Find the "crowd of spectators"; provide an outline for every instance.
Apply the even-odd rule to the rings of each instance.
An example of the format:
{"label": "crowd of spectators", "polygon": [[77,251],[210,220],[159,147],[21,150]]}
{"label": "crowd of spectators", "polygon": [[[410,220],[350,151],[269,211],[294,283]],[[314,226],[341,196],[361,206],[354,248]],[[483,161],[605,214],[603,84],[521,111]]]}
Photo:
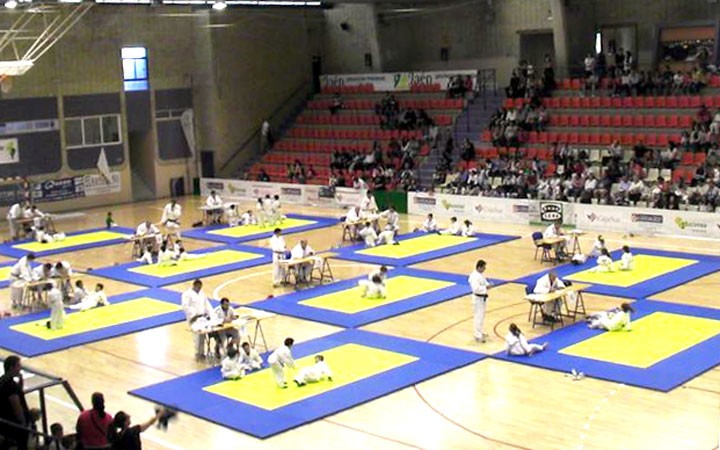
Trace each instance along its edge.
{"label": "crowd of spectators", "polygon": [[521,133],[525,132],[536,131],[540,132],[546,130],[549,119],[548,113],[545,107],[541,104],[530,102],[525,104],[519,109],[514,107],[508,108],[501,107],[491,116],[489,126],[491,133],[493,145],[505,147],[519,147],[521,142]]}
{"label": "crowd of spectators", "polygon": [[512,72],[509,84],[505,89],[507,98],[539,98],[549,96],[556,87],[555,75],[552,58],[547,53],[544,57],[542,72],[540,74],[534,65],[525,60],[520,61],[519,65]]}
{"label": "crowd of spectators", "polygon": [[425,130],[436,125],[433,120],[424,109],[401,108],[395,96],[387,92],[386,94],[375,106],[375,114],[381,117],[381,128],[387,130]]}
{"label": "crowd of spectators", "polygon": [[296,159],[293,164],[287,164],[286,175],[290,183],[306,184],[308,181],[313,179],[317,177],[317,173],[312,165],[305,166],[299,159]]}

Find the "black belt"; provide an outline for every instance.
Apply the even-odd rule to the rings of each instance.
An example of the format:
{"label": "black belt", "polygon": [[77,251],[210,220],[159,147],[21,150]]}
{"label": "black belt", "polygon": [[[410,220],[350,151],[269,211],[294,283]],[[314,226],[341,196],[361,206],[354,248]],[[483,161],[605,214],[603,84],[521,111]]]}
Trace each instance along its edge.
{"label": "black belt", "polygon": [[473,293],[474,296],[479,297],[485,299],[489,298],[487,294],[477,294]]}

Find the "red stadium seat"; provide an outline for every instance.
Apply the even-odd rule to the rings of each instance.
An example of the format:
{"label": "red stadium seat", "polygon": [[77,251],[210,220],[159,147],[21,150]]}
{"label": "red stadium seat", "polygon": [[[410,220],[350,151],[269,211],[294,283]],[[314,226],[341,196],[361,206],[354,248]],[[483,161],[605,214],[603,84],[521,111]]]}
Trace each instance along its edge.
{"label": "red stadium seat", "polygon": [[634,115],[632,119],[632,126],[635,127],[641,128],[645,127],[645,123],[644,116],[642,115]]}
{"label": "red stadium seat", "polygon": [[651,97],[645,97],[645,108],[656,108],[656,97],[649,96]]}
{"label": "red stadium seat", "polygon": [[660,116],[650,115],[645,115],[644,118],[644,127],[651,128],[657,127],[656,126],[656,119]]}
{"label": "red stadium seat", "polygon": [[667,116],[663,115],[658,115],[656,116],[655,117],[655,126],[658,128],[664,128],[668,126],[667,123]]}
{"label": "red stadium seat", "polygon": [[666,126],[668,128],[678,128],[679,126],[679,117],[676,115],[671,115],[667,117]]}
{"label": "red stadium seat", "polygon": [[591,145],[601,145],[601,135],[597,133],[593,133],[589,135],[589,139],[588,144]]}
{"label": "red stadium seat", "polygon": [[702,152],[701,152],[694,154],[694,165],[702,165],[705,163],[706,159],[706,153]]}
{"label": "red stadium seat", "polygon": [[601,107],[605,109],[611,108],[612,106],[612,99],[609,97],[602,97],[601,100]]}
{"label": "red stadium seat", "polygon": [[675,109],[679,107],[678,104],[678,98],[674,96],[667,96],[669,97],[665,97],[666,101],[666,108],[668,108]]}
{"label": "red stadium seat", "polygon": [[625,127],[632,127],[633,125],[633,116],[627,115],[623,115],[622,117],[621,115],[622,126]]}
{"label": "red stadium seat", "polygon": [[588,115],[583,115],[579,116],[579,125],[582,127],[589,127],[590,125],[590,116]]}
{"label": "red stadium seat", "polygon": [[612,116],[608,115],[602,115],[600,118],[600,126],[604,128],[607,128],[611,127],[612,121]]}
{"label": "red stadium seat", "polygon": [[596,114],[593,114],[589,116],[589,126],[592,127],[596,128],[600,126],[600,116]]}
{"label": "red stadium seat", "polygon": [[619,115],[615,114],[617,115],[612,115],[611,118],[612,127],[618,128],[623,126],[622,120],[623,116]]}
{"label": "red stadium seat", "polygon": [[693,153],[687,151],[682,154],[680,165],[692,165],[694,161],[694,157]]}
{"label": "red stadium seat", "polygon": [[682,115],[678,117],[678,124],[680,128],[686,129],[691,127],[692,125],[693,120],[691,116],[686,115]]}
{"label": "red stadium seat", "polygon": [[667,97],[661,96],[663,97],[656,97],[655,99],[656,107],[660,109],[663,109],[667,107]]}
{"label": "red stadium seat", "polygon": [[574,114],[572,115],[570,115],[569,125],[573,127],[578,127],[580,124],[579,116]]}

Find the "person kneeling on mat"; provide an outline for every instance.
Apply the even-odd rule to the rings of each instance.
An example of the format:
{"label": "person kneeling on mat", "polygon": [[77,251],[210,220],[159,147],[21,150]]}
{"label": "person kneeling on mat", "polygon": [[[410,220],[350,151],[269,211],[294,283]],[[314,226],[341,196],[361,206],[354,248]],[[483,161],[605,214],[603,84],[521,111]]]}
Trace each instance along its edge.
{"label": "person kneeling on mat", "polygon": [[633,270],[634,266],[634,259],[633,255],[630,250],[629,246],[625,245],[622,248],[623,253],[621,257],[620,264],[620,271],[628,271]]}
{"label": "person kneeling on mat", "polygon": [[93,308],[110,305],[110,303],[104,291],[104,285],[98,282],[95,287],[95,291],[85,297],[78,303],[69,306],[69,308],[74,310],[85,311]]}
{"label": "person kneeling on mat", "polygon": [[358,285],[363,289],[362,298],[386,298],[387,295],[385,281],[386,281],[388,269],[383,265],[378,269],[373,271],[368,275],[368,279],[358,281]]}
{"label": "person kneeling on mat", "polygon": [[508,355],[517,356],[529,356],[545,350],[548,345],[547,343],[539,344],[532,344],[527,341],[524,335],[516,324],[510,323],[509,330],[505,338],[507,348],[506,349]]}
{"label": "person kneeling on mat", "polygon": [[224,380],[236,380],[245,376],[245,370],[240,359],[240,355],[237,349],[232,345],[227,348],[227,355],[222,359],[221,366],[221,374]]}
{"label": "person kneeling on mat", "polygon": [[325,363],[323,355],[316,355],[314,359],[315,363],[314,365],[300,369],[294,380],[298,387],[302,387],[308,383],[316,383],[327,377],[327,381],[332,381],[332,373],[327,363]]}
{"label": "person kneeling on mat", "polygon": [[589,328],[602,329],[613,332],[618,331],[631,331],[631,313],[635,312],[631,305],[628,303],[622,303],[620,308],[615,308],[611,310],[602,312],[588,316],[587,320]]}

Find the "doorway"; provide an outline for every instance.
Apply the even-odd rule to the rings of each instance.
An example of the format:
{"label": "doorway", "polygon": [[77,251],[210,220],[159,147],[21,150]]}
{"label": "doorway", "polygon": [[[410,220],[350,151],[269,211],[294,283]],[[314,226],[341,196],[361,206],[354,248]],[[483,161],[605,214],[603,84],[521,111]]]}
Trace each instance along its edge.
{"label": "doorway", "polygon": [[200,152],[201,172],[200,176],[204,178],[215,178],[214,159],[214,153],[215,152],[211,151],[204,150]]}
{"label": "doorway", "polygon": [[521,60],[526,60],[536,68],[541,71],[544,63],[545,55],[549,55],[554,62],[555,58],[554,37],[552,30],[536,30],[538,31],[524,32],[520,33],[520,56]]}
{"label": "doorway", "polygon": [[140,201],[150,200],[156,198],[155,180],[155,163],[154,159],[155,153],[151,131],[132,131],[128,133],[128,140],[133,200]]}

